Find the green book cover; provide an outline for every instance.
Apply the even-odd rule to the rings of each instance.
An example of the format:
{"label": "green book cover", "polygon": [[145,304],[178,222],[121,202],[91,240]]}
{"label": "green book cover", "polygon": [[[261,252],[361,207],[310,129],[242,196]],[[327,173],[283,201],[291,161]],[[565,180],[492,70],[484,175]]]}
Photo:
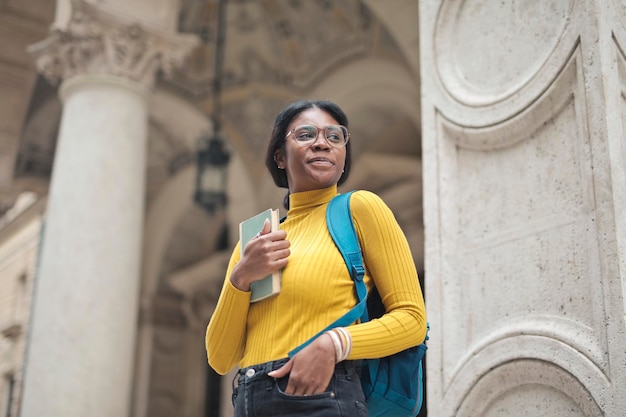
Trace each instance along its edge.
{"label": "green book cover", "polygon": [[[246,220],[242,221],[239,225],[239,229],[242,255],[247,243],[259,233],[262,229],[266,219],[270,219],[271,231],[276,231],[279,227],[279,215],[277,209],[268,209]],[[259,301],[279,293],[281,288],[281,271],[278,271],[258,281],[251,283],[251,303]]]}

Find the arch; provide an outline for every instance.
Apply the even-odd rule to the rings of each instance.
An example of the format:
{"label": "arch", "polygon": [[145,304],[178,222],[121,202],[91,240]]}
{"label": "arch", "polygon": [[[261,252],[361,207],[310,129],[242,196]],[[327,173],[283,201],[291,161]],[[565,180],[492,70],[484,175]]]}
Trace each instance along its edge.
{"label": "arch", "polygon": [[[390,61],[377,58],[368,58],[356,61],[342,67],[321,81],[319,85],[313,90],[312,95],[318,97],[331,97],[338,102],[349,115],[365,103],[385,107],[389,107],[399,111],[413,122],[418,132],[420,127],[419,95],[418,80],[408,71],[406,67]],[[363,80],[368,80],[365,87]]]}

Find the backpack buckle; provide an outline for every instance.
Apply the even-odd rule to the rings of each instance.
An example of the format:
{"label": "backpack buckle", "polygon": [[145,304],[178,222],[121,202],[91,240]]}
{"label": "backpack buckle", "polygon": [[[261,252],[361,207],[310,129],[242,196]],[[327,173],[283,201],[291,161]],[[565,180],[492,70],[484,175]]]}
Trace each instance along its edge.
{"label": "backpack buckle", "polygon": [[365,268],[361,265],[353,265],[352,268],[352,275],[355,280],[362,281],[365,274]]}

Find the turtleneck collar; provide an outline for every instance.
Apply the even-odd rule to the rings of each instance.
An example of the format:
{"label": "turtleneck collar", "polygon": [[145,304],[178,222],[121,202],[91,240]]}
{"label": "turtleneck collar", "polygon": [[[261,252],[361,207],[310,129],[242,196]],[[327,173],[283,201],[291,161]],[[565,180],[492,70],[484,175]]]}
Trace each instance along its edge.
{"label": "turtleneck collar", "polygon": [[327,188],[312,190],[290,194],[289,199],[290,208],[286,216],[294,216],[308,212],[315,208],[327,203],[337,194],[337,185],[334,185]]}

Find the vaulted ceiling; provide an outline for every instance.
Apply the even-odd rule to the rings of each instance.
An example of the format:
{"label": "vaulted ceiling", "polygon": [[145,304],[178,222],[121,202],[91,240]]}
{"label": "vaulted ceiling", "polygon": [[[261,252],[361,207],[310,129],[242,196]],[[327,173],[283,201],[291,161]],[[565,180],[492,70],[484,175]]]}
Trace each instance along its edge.
{"label": "vaulted ceiling", "polygon": [[[384,5],[372,0],[229,0],[226,6],[222,106],[223,129],[231,147],[248,171],[247,180],[251,187],[264,187],[265,170],[261,159],[275,114],[288,102],[298,98],[321,98],[336,100],[349,115],[355,160],[363,159],[363,164],[357,164],[350,181],[351,187],[368,188],[387,195],[405,228],[411,229],[421,214],[420,168],[416,162],[420,157],[419,76],[416,72],[417,46],[416,8],[408,6],[413,1],[389,0]],[[11,205],[20,191],[31,190],[45,194],[51,171],[62,108],[56,88],[37,75],[26,47],[47,37],[55,12],[54,2],[47,0],[0,0],[0,90],[2,94],[0,120],[0,204],[0,213]],[[161,78],[156,86],[157,96],[175,97],[207,121],[214,110],[214,67],[217,21],[216,0],[181,0],[178,16],[178,32],[198,34],[202,41],[185,66],[168,79]],[[188,139],[203,132],[183,122],[185,111],[169,112],[159,107],[158,98],[153,105],[149,134],[147,193],[148,206],[179,173],[194,164],[194,141]],[[207,220],[195,208],[189,207],[171,236],[160,273],[165,275],[199,259],[214,249],[216,234],[198,234],[198,225]],[[420,239],[414,234],[413,244],[419,252]]]}

